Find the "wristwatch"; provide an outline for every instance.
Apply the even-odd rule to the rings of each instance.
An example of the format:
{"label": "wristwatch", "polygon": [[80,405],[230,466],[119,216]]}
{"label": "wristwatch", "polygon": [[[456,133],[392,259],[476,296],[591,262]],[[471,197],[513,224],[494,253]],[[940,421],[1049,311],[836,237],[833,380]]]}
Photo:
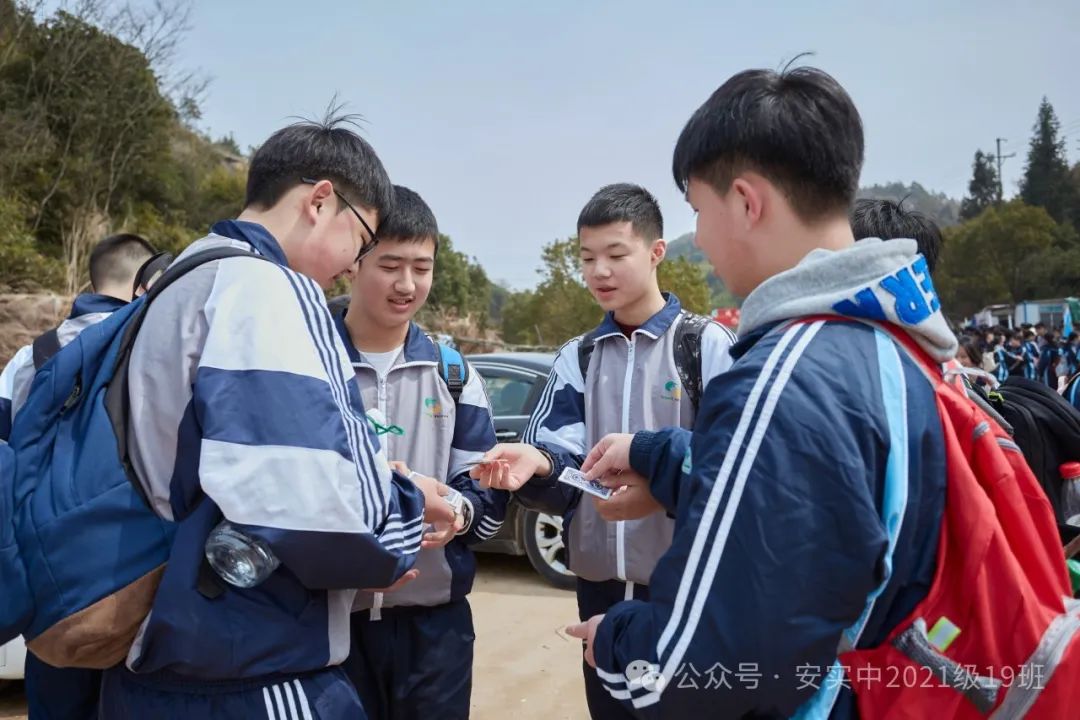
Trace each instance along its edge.
{"label": "wristwatch", "polygon": [[472,525],[473,509],[471,502],[463,495],[459,492],[451,488],[448,493],[443,499],[450,505],[454,512],[455,522],[459,516],[463,518],[463,525],[461,530],[456,534],[461,535],[467,532]]}

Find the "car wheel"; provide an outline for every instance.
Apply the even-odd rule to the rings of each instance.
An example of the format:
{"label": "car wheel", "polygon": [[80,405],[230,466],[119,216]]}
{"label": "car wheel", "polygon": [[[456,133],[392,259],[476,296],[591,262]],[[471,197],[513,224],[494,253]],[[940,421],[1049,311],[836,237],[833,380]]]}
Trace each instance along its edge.
{"label": "car wheel", "polygon": [[563,518],[533,511],[527,511],[524,520],[524,543],[526,554],[531,563],[543,578],[553,585],[562,589],[573,589],[576,584],[576,576],[568,569],[566,550],[562,534],[563,526]]}

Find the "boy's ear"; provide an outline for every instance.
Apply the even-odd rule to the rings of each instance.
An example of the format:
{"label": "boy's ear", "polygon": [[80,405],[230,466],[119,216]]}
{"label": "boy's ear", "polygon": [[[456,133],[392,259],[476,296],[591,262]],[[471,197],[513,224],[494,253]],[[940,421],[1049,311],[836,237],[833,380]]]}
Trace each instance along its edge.
{"label": "boy's ear", "polygon": [[764,203],[764,194],[763,189],[746,177],[737,177],[732,181],[731,190],[732,195],[741,205],[740,209],[743,215],[747,231],[761,219]]}
{"label": "boy's ear", "polygon": [[657,266],[666,258],[667,242],[662,237],[653,242],[651,249],[651,256],[653,267]]}
{"label": "boy's ear", "polygon": [[319,211],[324,204],[328,202],[333,195],[333,186],[331,182],[327,180],[321,180],[310,186],[301,186],[306,188],[307,192],[302,197],[302,209],[305,216],[313,223],[317,221]]}

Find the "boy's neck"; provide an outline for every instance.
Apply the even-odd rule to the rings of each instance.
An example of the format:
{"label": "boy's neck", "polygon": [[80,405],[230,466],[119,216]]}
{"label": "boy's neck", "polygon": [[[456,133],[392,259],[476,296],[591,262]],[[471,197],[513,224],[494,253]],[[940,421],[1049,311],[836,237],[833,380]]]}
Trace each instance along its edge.
{"label": "boy's neck", "polygon": [[809,226],[792,214],[780,223],[779,238],[787,238],[786,242],[775,243],[776,253],[776,265],[770,269],[768,277],[794,268],[812,251],[821,249],[833,251],[838,251],[848,248],[855,243],[849,220],[846,215],[828,218]]}
{"label": "boy's neck", "polygon": [[380,353],[389,352],[403,346],[408,335],[410,324],[406,323],[397,327],[389,328],[375,324],[361,312],[348,312],[345,317],[345,323],[354,346],[362,353]]}
{"label": "boy's neck", "polygon": [[615,321],[623,326],[640,327],[665,307],[666,302],[658,287],[654,286],[640,298],[632,303],[615,311],[614,316]]}

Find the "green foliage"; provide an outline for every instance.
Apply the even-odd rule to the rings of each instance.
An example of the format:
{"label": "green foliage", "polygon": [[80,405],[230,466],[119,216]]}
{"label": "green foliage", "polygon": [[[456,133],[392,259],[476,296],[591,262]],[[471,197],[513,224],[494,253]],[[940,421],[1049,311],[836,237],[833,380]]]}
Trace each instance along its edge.
{"label": "green foliage", "polygon": [[708,315],[712,309],[711,300],[712,293],[707,281],[708,272],[703,264],[691,262],[686,256],[673,259],[666,259],[658,268],[658,279],[661,290],[674,293],[679,299],[683,307],[693,312]]}
{"label": "green foliage", "polygon": [[688,262],[701,268],[710,293],[708,303],[710,309],[725,307],[737,307],[741,306],[741,300],[727,290],[720,278],[716,276],[702,251],[694,245],[694,233],[687,233],[668,243],[667,261],[677,260],[684,257]]}
{"label": "green foliage", "polygon": [[503,309],[503,336],[505,341],[517,344],[540,345],[554,347],[577,335],[582,334],[598,324],[603,314],[581,279],[578,243],[576,237],[552,242],[545,246],[542,255],[544,263],[540,272],[545,277],[535,290],[511,295]]}
{"label": "green foliage", "polygon": [[1027,204],[1044,208],[1056,222],[1067,221],[1080,204],[1080,194],[1071,181],[1069,168],[1066,159],[1064,138],[1059,139],[1060,124],[1049,101],[1044,97],[1040,105],[1029,148],[1025,171],[1020,186],[1020,197]]}
{"label": "green foliage", "polygon": [[425,307],[422,320],[441,313],[464,318],[471,315],[479,320],[482,330],[486,325],[490,311],[492,284],[476,259],[454,249],[452,241],[447,235],[440,235],[440,244],[434,274],[432,289]]}
{"label": "green foliage", "polygon": [[[1061,228],[1042,208],[1031,207],[1016,199],[999,207],[990,207],[975,219],[947,231],[943,256],[934,276],[946,313],[952,316],[970,315],[986,305],[1055,295],[1068,278],[1054,279],[1055,268],[1047,263],[1068,261],[1078,249],[1061,247],[1060,243],[1069,241]],[[1058,250],[1052,251],[1058,242]]]}
{"label": "green foliage", "polygon": [[1000,201],[999,193],[1000,187],[993,154],[985,154],[980,150],[975,153],[973,165],[973,174],[969,186],[969,195],[962,200],[960,215],[961,220],[969,220],[976,217],[989,206]]}
{"label": "green foliage", "polygon": [[43,254],[26,227],[23,218],[25,213],[16,203],[9,199],[0,198],[0,287],[7,291],[28,292],[59,286],[63,278],[63,267],[56,259]]}
{"label": "green foliage", "polygon": [[[6,227],[0,230],[6,259],[40,251],[43,259],[37,273],[43,286],[70,292],[84,285],[89,247],[106,234],[119,231],[143,232],[158,247],[177,250],[204,233],[212,221],[237,214],[242,204],[245,176],[242,159],[228,136],[215,144],[183,125],[183,117],[197,117],[189,106],[178,111],[161,85],[162,46],[169,42],[168,32],[179,32],[177,8],[165,1],[147,12],[158,16],[145,16],[90,0],[40,19],[26,6],[8,1],[0,4],[0,200],[19,215],[19,225],[33,240],[29,246]],[[64,272],[58,276],[50,264],[60,262]]]}

